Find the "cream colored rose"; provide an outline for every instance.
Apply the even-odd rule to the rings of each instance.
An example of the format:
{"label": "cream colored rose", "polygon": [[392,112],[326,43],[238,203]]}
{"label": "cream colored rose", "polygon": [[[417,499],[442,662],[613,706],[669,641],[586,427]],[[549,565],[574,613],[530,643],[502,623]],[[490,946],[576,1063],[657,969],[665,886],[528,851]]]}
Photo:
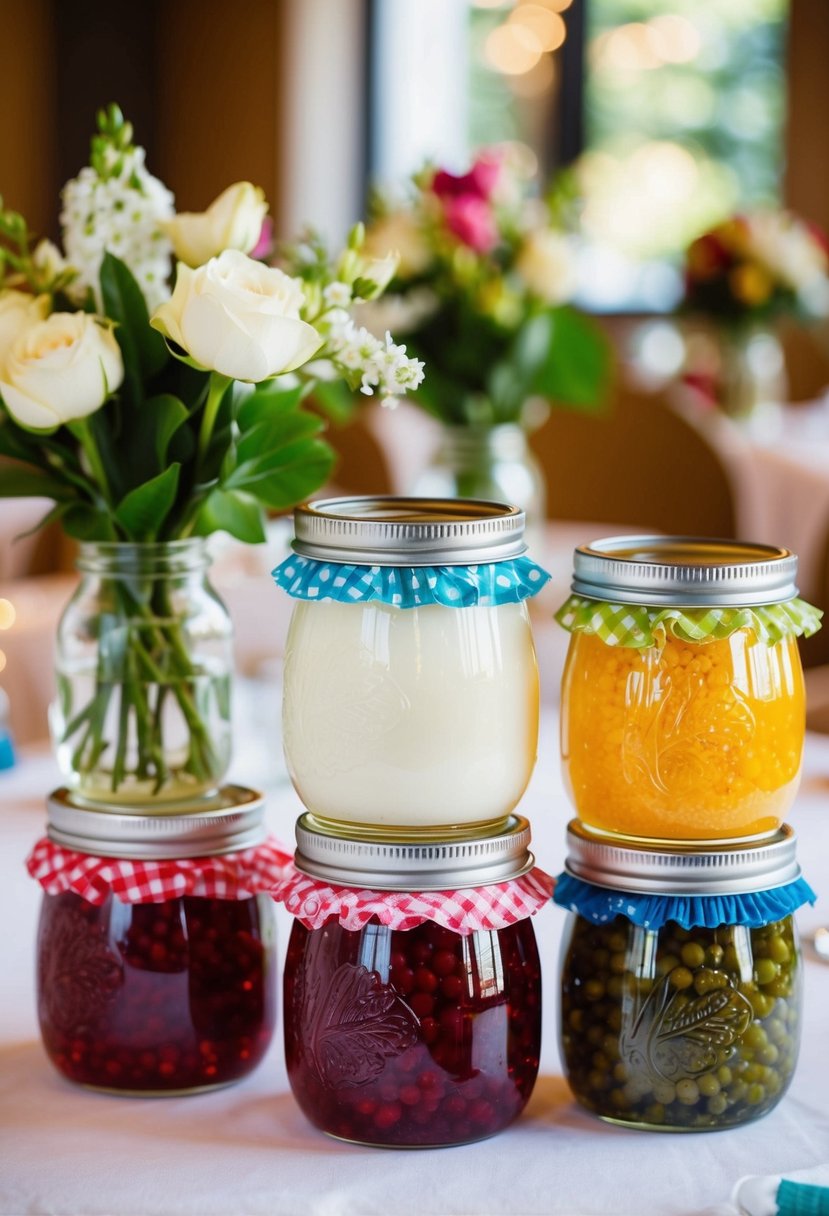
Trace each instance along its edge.
{"label": "cream colored rose", "polygon": [[397,258],[400,277],[408,278],[418,275],[427,268],[432,259],[432,255],[424,236],[414,219],[404,211],[391,212],[372,223],[367,229],[363,252],[378,258],[394,253]]}
{"label": "cream colored rose", "polygon": [[541,228],[528,233],[517,255],[515,269],[528,291],[548,305],[561,304],[571,298],[577,286],[577,265],[571,239],[551,229]]}
{"label": "cream colored rose", "polygon": [[301,283],[277,269],[269,268],[237,251],[228,250],[194,271],[179,263],[174,295],[153,314],[150,325],[187,352],[200,367],[243,381],[258,382],[294,369],[307,362],[323,343],[316,329],[299,318],[304,298]]}
{"label": "cream colored rose", "polygon": [[46,317],[49,307],[49,299],[46,295],[34,297],[30,294],[14,290],[0,291],[0,360],[19,335]]}
{"label": "cream colored rose", "polygon": [[0,396],[14,419],[26,429],[47,431],[95,412],[123,380],[124,370],[120,349],[112,332],[87,313],[55,313],[31,326],[18,336],[0,362]]}
{"label": "cream colored rose", "polygon": [[176,257],[190,267],[198,267],[228,249],[249,253],[257,245],[268,206],[262,190],[246,181],[229,186],[203,213],[180,213],[159,225],[172,243]]}

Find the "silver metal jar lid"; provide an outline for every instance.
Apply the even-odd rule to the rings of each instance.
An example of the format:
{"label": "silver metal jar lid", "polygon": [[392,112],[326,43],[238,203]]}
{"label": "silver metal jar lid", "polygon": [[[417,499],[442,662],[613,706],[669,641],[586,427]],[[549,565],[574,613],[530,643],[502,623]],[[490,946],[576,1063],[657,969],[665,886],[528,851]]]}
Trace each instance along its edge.
{"label": "silver metal jar lid", "polygon": [[503,832],[480,838],[420,843],[354,839],[324,831],[307,812],[296,823],[297,846],[294,862],[298,870],[310,876],[346,886],[388,891],[450,890],[482,886],[519,877],[533,867],[535,860],[529,849],[531,834],[529,822],[521,816],[510,816]]}
{"label": "silver metal jar lid", "polygon": [[787,549],[720,539],[642,535],[605,538],[577,548],[574,554],[573,593],[593,599],[650,606],[716,607],[727,606],[751,607],[780,603],[797,597],[797,556]]}
{"label": "silver metal jar lid", "polygon": [[95,810],[74,798],[72,792],[64,788],[56,790],[49,798],[47,804],[48,821],[47,835],[56,843],[73,850],[99,856],[146,860],[177,859],[224,854],[256,846],[265,839],[263,796],[256,791],[235,785],[222,786],[215,796],[205,800],[205,808],[180,814],[163,813],[149,814],[124,813],[122,809]]}
{"label": "silver metal jar lid", "polygon": [[573,876],[595,885],[616,890],[663,895],[706,896],[749,893],[781,886],[797,879],[802,874],[796,858],[796,842],[794,830],[786,824],[772,835],[761,840],[700,847],[698,843],[659,843],[643,848],[597,836],[578,820],[574,819],[568,825],[566,870]]}
{"label": "silver metal jar lid", "polygon": [[388,566],[416,566],[478,564],[515,558],[527,551],[524,536],[525,513],[513,506],[488,501],[387,496],[330,498],[299,506],[294,511],[295,534],[294,549],[299,554],[321,561]]}

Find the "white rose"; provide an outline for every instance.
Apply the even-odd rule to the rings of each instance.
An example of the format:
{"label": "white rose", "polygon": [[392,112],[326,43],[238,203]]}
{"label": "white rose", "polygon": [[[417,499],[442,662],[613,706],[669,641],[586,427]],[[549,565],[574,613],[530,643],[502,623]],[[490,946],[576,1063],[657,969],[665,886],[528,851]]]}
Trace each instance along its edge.
{"label": "white rose", "polygon": [[571,298],[577,286],[577,265],[571,239],[547,227],[528,232],[519,250],[515,263],[515,269],[528,291],[548,305],[560,304]]}
{"label": "white rose", "polygon": [[373,223],[367,229],[363,252],[382,258],[389,254],[397,255],[399,274],[405,278],[412,277],[426,270],[432,259],[432,253],[420,228],[411,215],[404,211],[395,211],[383,216]]}
{"label": "white rose", "polygon": [[34,297],[30,294],[11,289],[0,292],[0,360],[20,334],[45,318],[49,308],[49,298],[45,295]]}
{"label": "white rose", "polygon": [[299,317],[304,298],[301,283],[277,269],[269,268],[238,251],[228,250],[194,271],[180,263],[173,297],[153,314],[150,325],[186,351],[199,366],[239,380],[258,382],[294,369],[307,362],[323,343],[318,331]]}
{"label": "white rose", "polygon": [[198,267],[227,249],[248,253],[257,245],[268,206],[262,190],[245,181],[230,186],[202,213],[181,213],[162,223],[161,227],[171,241],[176,257],[190,267]]}
{"label": "white rose", "polygon": [[0,396],[12,417],[26,429],[50,431],[70,421],[82,418],[96,411],[123,380],[124,370],[120,349],[111,329],[103,327],[91,314],[79,313],[55,313],[31,326],[14,341],[0,364]]}

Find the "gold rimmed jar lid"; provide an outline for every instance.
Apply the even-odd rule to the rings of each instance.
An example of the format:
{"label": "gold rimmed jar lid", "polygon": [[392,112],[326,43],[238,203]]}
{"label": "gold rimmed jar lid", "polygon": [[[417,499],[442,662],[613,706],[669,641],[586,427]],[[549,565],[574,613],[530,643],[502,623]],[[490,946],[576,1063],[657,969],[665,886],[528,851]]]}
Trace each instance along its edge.
{"label": "gold rimmed jar lid", "polygon": [[566,871],[575,877],[597,886],[634,893],[685,896],[735,895],[772,889],[796,880],[802,874],[796,858],[796,837],[791,826],[783,825],[772,835],[761,839],[700,847],[692,843],[668,843],[650,844],[645,848],[597,835],[576,818],[568,824]]}
{"label": "gold rimmed jar lid", "polygon": [[61,788],[53,792],[47,802],[47,834],[52,841],[66,848],[93,855],[138,860],[180,859],[225,854],[257,846],[265,839],[264,800],[260,792],[237,785],[225,785],[199,807],[191,803],[185,813],[167,814],[129,813],[119,813],[118,808],[96,810],[74,799],[71,790]]}
{"label": "gold rimmed jar lid", "polygon": [[306,813],[299,817],[296,826],[297,847],[294,860],[297,869],[310,876],[340,885],[386,891],[454,890],[507,881],[528,872],[536,862],[529,849],[531,834],[529,821],[520,816],[509,816],[504,829],[491,835],[452,841],[447,840],[415,842],[347,837],[324,830],[311,814]]}
{"label": "gold rimmed jar lid", "polygon": [[489,501],[383,496],[328,498],[300,506],[294,511],[295,537],[293,548],[298,554],[321,561],[386,566],[470,565],[513,559],[527,551],[524,536],[525,513],[514,506]]}
{"label": "gold rimmed jar lid", "polygon": [[577,548],[574,554],[573,593],[590,599],[649,606],[706,607],[753,607],[781,603],[797,597],[797,556],[787,549],[759,544],[704,538],[641,535],[605,538]]}

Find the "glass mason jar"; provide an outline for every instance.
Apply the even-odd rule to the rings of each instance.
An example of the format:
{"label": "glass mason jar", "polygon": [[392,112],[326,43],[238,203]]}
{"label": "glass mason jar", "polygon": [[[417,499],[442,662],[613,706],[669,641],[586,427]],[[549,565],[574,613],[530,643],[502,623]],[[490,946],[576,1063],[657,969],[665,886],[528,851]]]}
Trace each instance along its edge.
{"label": "glass mason jar", "polygon": [[795,597],[796,558],[786,550],[732,542],[663,537],[618,537],[575,550],[574,595],[556,617],[572,635],[562,683],[561,752],[565,779],[580,819],[598,831],[634,838],[712,840],[758,836],[776,831],[791,806],[798,788],[805,728],[804,686],[796,636],[819,628],[819,613]]}
{"label": "glass mason jar", "polygon": [[[272,1038],[276,1017],[274,908],[270,895],[262,894],[239,899],[180,896],[133,904],[109,890],[100,904],[71,891],[44,895],[37,939],[37,999],[41,1036],[50,1061],[67,1079],[87,1087],[137,1095],[181,1094],[225,1086],[247,1075],[260,1062]],[[50,811],[50,836],[55,841],[96,856],[142,857],[144,861],[198,855],[248,848],[262,839],[262,799],[247,806],[226,805],[206,814],[155,819],[99,813],[53,801]],[[159,838],[158,823],[168,828]]]}
{"label": "glass mason jar", "polygon": [[[309,929],[296,919],[289,941],[284,978],[285,1053],[290,1086],[303,1112],[316,1127],[339,1139],[378,1146],[434,1147],[472,1142],[503,1130],[521,1111],[530,1097],[538,1071],[541,1029],[541,978],[535,936],[530,916],[497,930],[456,931],[430,919],[405,930],[390,927],[374,916],[358,930],[343,929],[334,912],[321,927]],[[457,845],[406,845],[404,851],[388,844],[347,842],[319,834],[305,815],[299,820],[297,864],[304,872],[353,885],[356,891],[389,889],[390,906],[416,882],[440,882],[442,887],[504,881],[531,866],[527,820],[513,819],[505,836],[466,843],[461,863]]]}
{"label": "glass mason jar", "polygon": [[328,500],[296,509],[296,556],[275,571],[278,583],[296,599],[288,634],[284,666],[283,741],[289,773],[304,804],[323,822],[407,835],[496,830],[516,806],[529,781],[536,755],[539,703],[538,670],[525,598],[541,588],[548,577],[523,554],[523,515],[515,509],[491,503],[381,498]]}
{"label": "glass mason jar", "polygon": [[518,424],[505,423],[492,426],[443,426],[440,444],[430,464],[418,477],[412,493],[434,498],[454,497],[503,502],[513,504],[525,512],[527,537],[537,544],[546,515],[546,485],[542,467],[530,448],[525,430]]}
{"label": "glass mason jar", "polygon": [[590,887],[560,880],[555,899],[573,908],[563,942],[559,1033],[564,1072],[578,1102],[607,1121],[655,1130],[715,1130],[750,1122],[771,1110],[785,1093],[795,1068],[800,1042],[802,966],[792,910],[813,895],[798,877],[792,829],[784,828],[766,844],[709,852],[647,853],[597,843],[575,823],[569,833],[568,875],[589,875]]}
{"label": "glass mason jar", "polygon": [[60,619],[56,655],[57,697],[50,710],[50,723],[61,772],[68,785],[90,803],[179,803],[216,790],[229,765],[231,749],[230,695],[233,659],[231,622],[226,609],[206,578],[210,558],[203,538],[154,544],[83,543],[77,563],[83,578]]}

